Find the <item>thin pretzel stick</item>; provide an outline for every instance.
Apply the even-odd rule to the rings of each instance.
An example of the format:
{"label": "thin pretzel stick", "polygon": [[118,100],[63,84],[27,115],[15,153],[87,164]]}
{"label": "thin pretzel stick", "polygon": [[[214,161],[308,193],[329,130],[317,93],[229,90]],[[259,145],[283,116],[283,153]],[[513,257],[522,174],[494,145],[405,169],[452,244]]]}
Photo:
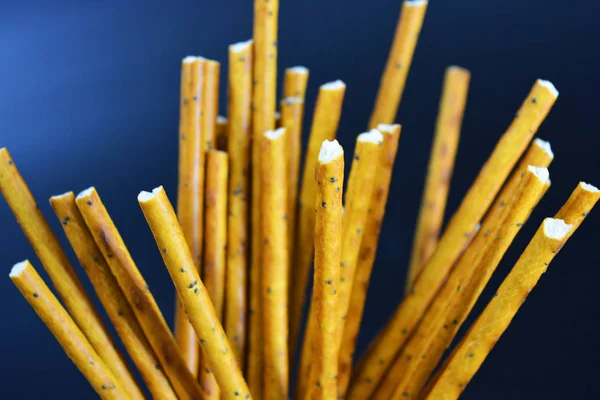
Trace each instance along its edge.
{"label": "thin pretzel stick", "polygon": [[[205,137],[204,127],[200,122],[205,108],[202,86],[206,59],[199,57],[188,56],[182,60],[181,80],[179,162],[177,204],[177,214],[188,245],[196,262],[196,268],[199,268],[202,257],[204,209],[205,153],[204,145]],[[184,358],[193,376],[198,376],[199,350],[197,339],[193,329],[178,298],[176,298],[175,321],[174,331],[177,343]]]}
{"label": "thin pretzel stick", "polygon": [[416,228],[406,284],[406,291],[410,290],[422,266],[427,262],[437,245],[443,220],[449,188],[453,170],[470,80],[470,72],[460,67],[454,66],[446,69],[443,90],[439,108],[434,141],[432,146],[424,192],[421,204]]}
{"label": "thin pretzel stick", "polygon": [[172,207],[163,188],[158,186],[152,193],[142,191],[138,197],[138,202],[151,229],[162,257],[192,324],[199,338],[202,349],[207,358],[221,390],[221,394],[224,399],[251,399],[248,387],[242,376],[241,370],[221,325],[208,293],[201,280],[188,247],[186,246],[182,231],[177,221]]}
{"label": "thin pretzel stick", "polygon": [[569,236],[573,234],[600,198],[600,192],[596,187],[584,182],[580,182],[570,196],[568,200],[558,212],[554,218],[563,220],[568,224],[573,226],[573,230],[568,233]]}
{"label": "thin pretzel stick", "polygon": [[374,128],[379,124],[390,124],[394,122],[404,89],[407,75],[411,65],[415,48],[422,26],[428,4],[428,0],[404,0],[396,29],[392,46],[380,84],[374,108],[369,123],[369,128]]}
{"label": "thin pretzel stick", "polygon": [[77,367],[102,399],[132,399],[125,390],[115,378],[112,373],[81,331],[44,282],[32,265],[26,260],[13,266],[9,275],[10,278],[40,318],[52,333],[63,348],[66,354]]}
{"label": "thin pretzel stick", "polygon": [[284,76],[283,99],[292,97],[299,98],[303,100],[305,99],[306,88],[309,76],[309,71],[306,67],[300,66],[293,66],[295,67],[286,68]]}
{"label": "thin pretzel stick", "polygon": [[204,70],[203,73],[202,86],[203,106],[200,121],[204,135],[205,150],[216,149],[218,111],[219,95],[220,63],[213,60],[205,59],[203,65]]}
{"label": "thin pretzel stick", "polygon": [[[335,342],[330,345],[336,346],[338,354],[350,300],[351,291],[366,218],[369,206],[379,152],[383,139],[381,133],[376,130],[372,131],[358,135],[345,198],[345,204],[343,220],[342,247],[340,266],[340,280],[338,286],[338,335]],[[313,312],[312,318],[309,318],[309,329],[305,334],[301,357],[300,374],[306,374],[298,378],[305,381],[311,377],[310,367],[315,356],[312,349],[314,341],[313,337],[317,328]],[[339,368],[339,375],[350,374],[349,368],[345,369]],[[305,382],[301,386],[302,390],[307,387]],[[343,363],[340,367],[349,367]],[[339,185],[340,191],[343,187]]]}
{"label": "thin pretzel stick", "polygon": [[315,206],[316,211],[315,236],[314,242],[315,248],[315,263],[312,300],[311,302],[315,329],[312,336],[314,340],[313,357],[311,375],[308,383],[309,399],[337,399],[338,351],[333,345],[339,336],[339,319],[337,290],[339,282],[342,244],[342,190],[344,179],[344,153],[342,148],[335,139],[333,142],[324,141],[318,158],[315,177],[318,185]]}
{"label": "thin pretzel stick", "polygon": [[313,243],[315,218],[314,203],[317,188],[314,179],[314,170],[322,142],[326,140],[333,140],[337,132],[346,85],[340,80],[324,84],[320,87],[313,118],[305,159],[298,205],[296,228],[296,238],[294,248],[294,263],[291,269],[291,281],[295,283],[291,286],[290,301],[290,348],[291,360],[295,353],[299,338],[305,301],[305,293],[309,278],[310,269],[313,261]]}
{"label": "thin pretzel stick", "polygon": [[263,394],[265,399],[286,399],[288,394],[289,378],[288,351],[288,316],[287,312],[288,292],[287,217],[287,187],[285,183],[287,177],[286,168],[286,132],[283,127],[275,131],[269,131],[264,134],[261,153],[262,160],[261,169],[263,248],[262,300],[263,304],[264,358],[265,369]]}
{"label": "thin pretzel stick", "polygon": [[[296,225],[296,216],[298,197],[298,187],[302,134],[302,126],[304,106],[304,101],[302,98],[290,97],[281,101],[282,127],[286,129],[287,142],[286,146],[287,154],[287,212],[288,218],[287,222],[288,242],[288,253],[289,259],[288,266],[291,266],[293,262],[295,241]],[[291,268],[290,270],[290,280],[291,278]]]}
{"label": "thin pretzel stick", "polygon": [[140,324],[162,367],[170,381],[173,388],[180,398],[189,399],[203,398],[204,394],[192,374],[189,370],[173,336],[161,313],[149,288],[133,260],[110,216],[103,204],[95,188],[91,187],[79,194],[76,198],[77,205],[85,221],[113,274],[126,297]]}
{"label": "thin pretzel stick", "polygon": [[216,134],[216,149],[222,151],[227,151],[228,147],[228,121],[226,117],[220,115],[217,117]]}
{"label": "thin pretzel stick", "polygon": [[[340,312],[338,316],[340,327],[337,340],[335,344],[339,350],[346,322],[358,259],[372,194],[379,157],[383,142],[383,137],[380,131],[374,129],[367,133],[360,134],[357,139],[345,197],[345,207],[343,221],[342,252],[340,266],[339,297],[338,301]],[[341,362],[339,376],[349,375],[351,366]]]}
{"label": "thin pretzel stick", "polygon": [[382,331],[372,343],[356,370],[349,394],[351,399],[364,399],[370,396],[385,373],[444,281],[449,271],[461,253],[471,234],[492,202],[506,178],[525,149],[557,98],[558,92],[550,82],[538,79],[509,128],[499,141],[493,152],[464,198],[459,208],[452,218],[432,256],[417,279],[410,293],[406,296]]}
{"label": "thin pretzel stick", "polygon": [[482,225],[483,234],[478,236],[467,250],[449,275],[448,280],[442,288],[425,314],[421,323],[398,356],[394,365],[380,385],[376,395],[397,399],[404,398],[413,399],[417,397],[425,382],[414,378],[415,373],[420,375],[423,365],[429,365],[434,356],[428,350],[432,344],[459,322],[448,322],[448,316],[456,305],[470,300],[471,293],[480,293],[479,288],[483,289],[508,248],[533,209],[541,198],[549,175],[547,168],[530,167],[524,172],[515,176],[520,182],[510,201],[498,220],[485,219]]}
{"label": "thin pretzel stick", "polygon": [[[225,270],[225,256],[227,240],[227,213],[228,157],[226,152],[211,150],[207,152],[206,171],[205,227],[205,246],[202,279],[215,309],[218,319],[222,322],[224,298]],[[210,369],[206,355],[201,351],[200,356],[198,380],[204,391],[209,393],[209,398],[220,399],[220,393],[213,374],[209,373]]]}
{"label": "thin pretzel stick", "polygon": [[114,346],[113,342],[85,291],[81,283],[58,241],[38,207],[27,185],[21,176],[11,156],[6,148],[0,148],[0,190],[16,218],[23,232],[49,276],[52,283],[73,319],[115,377],[118,377],[120,385],[132,399],[143,399],[143,395],[119,352]]}
{"label": "thin pretzel stick", "polygon": [[64,194],[50,198],[50,203],[79,261],[89,278],[96,293],[130,356],[154,398],[167,399],[178,399],[162,369],[156,367],[159,363],[120,287],[117,282],[94,240],[76,204],[73,192],[69,192]]}
{"label": "thin pretzel stick", "polygon": [[339,353],[340,370],[344,369],[349,372],[339,375],[338,387],[340,395],[344,396],[350,380],[350,371],[357,338],[363,313],[370,276],[375,259],[378,241],[385,210],[401,129],[401,125],[383,125],[379,124],[378,129],[383,134],[383,143],[378,157],[375,177],[363,237],[360,248],[348,312]]}
{"label": "thin pretzel stick", "polygon": [[261,281],[262,257],[261,253],[263,245],[261,219],[261,187],[261,162],[260,153],[263,134],[275,128],[278,24],[279,0],[254,0],[254,16],[253,35],[254,39],[252,109],[253,138],[252,151],[252,191],[250,284],[249,333],[247,363],[247,376],[252,393],[256,398],[263,399],[263,377],[264,371],[263,348],[263,324],[261,298]]}
{"label": "thin pretzel stick", "polygon": [[251,123],[252,65],[252,40],[244,42],[240,42],[229,46],[229,113],[228,152],[230,156],[228,204],[227,251],[225,295],[226,299],[225,304],[224,327],[240,366],[244,367],[246,344],[247,281],[248,234],[249,212],[248,200],[250,185],[250,153]]}
{"label": "thin pretzel stick", "polygon": [[479,368],[500,337],[508,327],[511,321],[554,257],[564,245],[573,232],[573,226],[559,219],[546,218],[521,256],[490,302],[455,349],[432,384],[423,398],[428,400],[439,399],[449,400],[457,399]]}

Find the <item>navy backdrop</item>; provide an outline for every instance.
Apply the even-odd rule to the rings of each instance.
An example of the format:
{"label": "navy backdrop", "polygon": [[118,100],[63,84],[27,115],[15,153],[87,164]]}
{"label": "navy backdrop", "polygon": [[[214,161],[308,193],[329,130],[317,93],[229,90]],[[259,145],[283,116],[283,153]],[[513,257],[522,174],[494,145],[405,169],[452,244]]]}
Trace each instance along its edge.
{"label": "navy backdrop", "polygon": [[[46,200],[52,195],[96,185],[168,321],[172,322],[174,290],[136,200],[137,192],[163,184],[173,200],[176,190],[178,109],[180,58],[193,53],[223,61],[222,77],[226,76],[227,45],[250,37],[252,30],[252,0],[206,1],[4,1],[0,3],[0,146],[7,146],[63,245],[67,242]],[[543,218],[554,214],[580,179],[600,185],[596,148],[598,143],[597,101],[600,88],[598,47],[600,2],[590,1],[568,2],[553,0],[434,1],[430,4],[397,120],[404,125],[389,204],[359,343],[361,352],[400,302],[445,66],[455,63],[472,70],[472,81],[448,208],[452,213],[537,77],[551,80],[560,91],[560,97],[538,135],[551,141],[556,157],[551,169],[552,187],[507,254],[483,297],[486,302],[516,259]],[[599,398],[597,286],[600,254],[595,253],[600,225],[600,210],[596,210],[562,251],[465,392],[464,399],[542,399]],[[305,65],[311,69],[306,115],[310,117],[319,84],[341,78],[348,86],[338,138],[343,146],[351,150],[356,135],[365,128],[396,24],[401,2],[397,0],[360,1],[356,0],[281,1],[279,66]],[[69,399],[94,398],[95,394],[6,276],[0,279],[0,397],[8,399]],[[0,260],[5,275],[12,264],[28,257],[41,271],[41,267],[5,202],[0,200]]]}

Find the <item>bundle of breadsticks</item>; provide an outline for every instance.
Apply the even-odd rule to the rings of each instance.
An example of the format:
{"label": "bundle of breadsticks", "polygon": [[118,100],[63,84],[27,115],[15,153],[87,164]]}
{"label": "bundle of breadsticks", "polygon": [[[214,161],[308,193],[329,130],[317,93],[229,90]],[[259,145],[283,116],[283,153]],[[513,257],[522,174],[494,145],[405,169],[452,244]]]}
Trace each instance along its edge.
{"label": "bundle of breadsticks", "polygon": [[[176,318],[172,332],[95,187],[50,197],[50,202],[77,259],[143,382],[136,381],[119,351],[74,270],[6,148],[0,149],[0,190],[39,259],[35,262],[23,261],[13,266],[10,278],[102,399],[318,399],[455,399],[460,396],[557,253],[578,228],[600,197],[598,189],[580,181],[557,214],[542,221],[528,221],[530,214],[551,186],[548,168],[554,157],[549,143],[534,137],[559,95],[552,82],[537,80],[443,231],[442,226],[470,81],[470,71],[452,65],[446,71],[403,300],[361,358],[354,357],[371,273],[375,259],[401,131],[396,116],[428,4],[426,0],[405,0],[366,133],[358,134],[354,150],[343,149],[336,140],[346,85],[338,80],[320,85],[307,143],[303,150],[303,111],[309,71],[306,67],[285,68],[282,100],[276,99],[278,0],[255,0],[253,39],[229,46],[226,117],[219,116],[220,62],[194,56],[183,57],[181,72],[178,191],[168,195],[162,187],[140,193],[137,199],[176,289]],[[528,222],[540,227],[492,299],[445,360],[441,360],[521,227]],[[38,261],[45,269],[55,290],[49,288],[33,267]],[[306,297],[308,282],[312,281],[312,296]]]}

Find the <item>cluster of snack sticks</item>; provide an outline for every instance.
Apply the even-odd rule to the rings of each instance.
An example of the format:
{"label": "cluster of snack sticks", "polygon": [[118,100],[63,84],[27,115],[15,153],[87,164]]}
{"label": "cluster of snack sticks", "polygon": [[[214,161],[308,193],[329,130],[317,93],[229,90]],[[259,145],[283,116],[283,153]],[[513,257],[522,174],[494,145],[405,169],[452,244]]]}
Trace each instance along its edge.
{"label": "cluster of snack sticks", "polygon": [[[309,72],[305,67],[286,68],[282,99],[276,112],[278,0],[255,0],[253,40],[230,45],[227,118],[218,116],[220,63],[200,57],[185,57],[182,63],[179,144],[179,178],[176,213],[162,187],[138,195],[138,201],[178,293],[174,334],[169,327],[95,188],[89,188],[76,196],[70,191],[49,200],[79,261],[148,391],[155,399],[288,399],[292,364],[298,368],[294,399],[456,399],[476,372],[552,259],[588,214],[600,196],[599,190],[581,181],[554,218],[546,218],[496,294],[434,376],[433,373],[515,236],[551,185],[547,168],[554,157],[549,144],[533,137],[559,95],[551,82],[538,79],[444,230],[440,235],[471,74],[460,66],[447,69],[403,301],[357,364],[353,358],[402,127],[394,122],[428,2],[405,0],[367,132],[357,136],[346,187],[344,183],[344,149],[335,141],[346,85],[338,80],[320,86],[301,173],[301,149],[304,102]],[[102,399],[144,399],[144,393],[123,359],[5,147],[0,150],[0,189],[51,280],[64,308],[27,260],[15,265],[9,276],[59,342]],[[300,342],[306,287],[314,264],[312,295],[304,341]]]}

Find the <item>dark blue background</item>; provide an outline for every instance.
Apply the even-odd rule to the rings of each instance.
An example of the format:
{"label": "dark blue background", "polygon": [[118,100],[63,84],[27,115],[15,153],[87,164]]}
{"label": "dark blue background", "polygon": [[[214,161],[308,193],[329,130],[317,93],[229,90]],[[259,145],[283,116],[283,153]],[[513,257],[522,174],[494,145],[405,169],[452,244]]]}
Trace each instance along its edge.
{"label": "dark blue background", "polygon": [[[176,192],[178,107],[180,58],[192,53],[223,61],[222,78],[226,77],[227,44],[252,36],[252,0],[205,1],[146,1],[1,1],[0,11],[0,145],[7,147],[71,258],[76,261],[46,200],[52,195],[96,185],[168,321],[172,321],[173,288],[136,201],[137,192],[163,184],[173,200]],[[598,125],[600,2],[546,0],[434,1],[430,4],[398,117],[404,126],[388,209],[359,345],[361,351],[384,323],[401,298],[415,220],[420,199],[444,68],[455,63],[472,70],[472,82],[448,209],[452,213],[536,78],[551,79],[562,95],[538,135],[551,141],[556,157],[551,169],[552,187],[508,253],[484,296],[485,302],[517,258],[543,217],[553,215],[581,179],[600,185],[600,168],[597,161]],[[600,257],[596,251],[600,210],[596,210],[562,251],[465,392],[465,399],[563,399],[600,397],[597,358],[599,354],[597,301]],[[338,139],[348,150],[367,123],[400,8],[400,0],[342,0],[282,1],[280,13],[280,67],[303,64],[311,69],[307,98],[309,123],[318,85],[339,78],[348,84]],[[94,397],[94,393],[6,276],[0,280],[0,397],[8,399],[60,398],[75,399]],[[0,200],[0,258],[6,275],[13,263],[28,257],[41,271],[41,267],[5,202]]]}

